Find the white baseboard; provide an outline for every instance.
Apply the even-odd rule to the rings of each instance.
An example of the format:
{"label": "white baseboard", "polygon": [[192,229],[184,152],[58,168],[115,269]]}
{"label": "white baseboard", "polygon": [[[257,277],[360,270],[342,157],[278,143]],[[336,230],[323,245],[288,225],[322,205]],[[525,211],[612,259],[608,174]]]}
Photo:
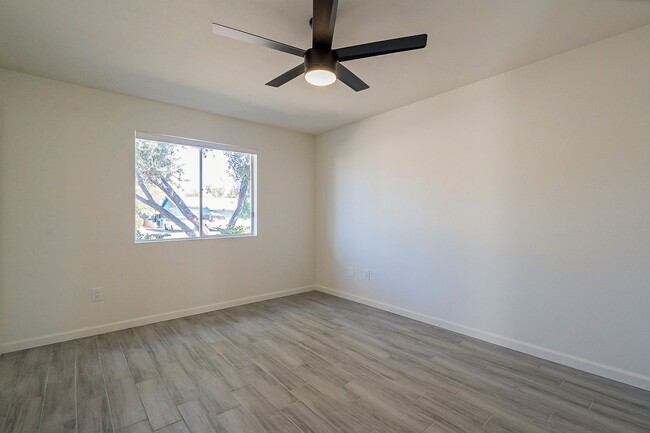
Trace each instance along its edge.
{"label": "white baseboard", "polygon": [[611,366],[606,365],[575,356],[495,334],[485,331],[410,310],[393,305],[373,300],[332,288],[316,285],[316,290],[363,304],[429,324],[521,352],[581,370],[650,391],[650,377]]}
{"label": "white baseboard", "polygon": [[0,354],[66,341],[149,324],[202,313],[282,297],[314,290],[315,286],[302,287],[284,290],[227,301],[200,306],[163,313],[83,328],[15,341],[0,345]]}

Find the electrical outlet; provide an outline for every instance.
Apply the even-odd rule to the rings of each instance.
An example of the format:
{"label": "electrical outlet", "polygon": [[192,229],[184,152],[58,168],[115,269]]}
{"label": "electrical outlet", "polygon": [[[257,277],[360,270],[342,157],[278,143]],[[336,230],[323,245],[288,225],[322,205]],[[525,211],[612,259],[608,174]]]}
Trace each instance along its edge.
{"label": "electrical outlet", "polygon": [[353,278],[354,276],[354,267],[350,266],[349,268],[348,266],[348,277]]}
{"label": "electrical outlet", "polygon": [[364,269],[364,273],[363,274],[364,280],[370,280],[370,269]]}
{"label": "electrical outlet", "polygon": [[103,301],[103,289],[101,288],[94,288],[92,289],[91,290],[91,300],[94,302]]}

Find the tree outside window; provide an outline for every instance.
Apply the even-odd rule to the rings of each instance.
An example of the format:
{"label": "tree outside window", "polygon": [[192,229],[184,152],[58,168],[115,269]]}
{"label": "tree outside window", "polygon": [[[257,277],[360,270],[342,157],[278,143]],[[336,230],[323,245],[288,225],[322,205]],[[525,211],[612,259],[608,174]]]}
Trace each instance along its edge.
{"label": "tree outside window", "polygon": [[255,228],[253,198],[255,153],[230,150],[225,146],[202,146],[187,144],[188,140],[178,139],[179,143],[172,139],[153,140],[148,135],[144,138],[137,137],[135,143],[135,193],[136,207],[135,237],[137,242],[157,240],[253,235]]}

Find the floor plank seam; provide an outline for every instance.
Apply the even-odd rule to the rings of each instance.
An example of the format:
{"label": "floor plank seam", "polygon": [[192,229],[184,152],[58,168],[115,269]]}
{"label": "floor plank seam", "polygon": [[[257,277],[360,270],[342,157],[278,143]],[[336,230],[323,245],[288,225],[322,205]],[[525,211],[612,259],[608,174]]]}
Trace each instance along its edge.
{"label": "floor plank seam", "polygon": [[14,392],[12,393],[10,401],[7,407],[6,413],[2,427],[3,432],[6,430],[4,429],[8,424],[10,419],[11,411],[17,403],[16,401],[18,397],[17,396],[18,385],[20,384],[20,379],[23,377],[26,366],[26,359],[23,359],[20,370],[18,374],[16,379],[16,383],[13,388]]}
{"label": "floor plank seam", "polygon": [[490,414],[490,415],[482,425],[483,427],[487,425],[490,420],[494,417],[494,414]]}
{"label": "floor plank seam", "polygon": [[546,420],[546,423],[549,423],[554,414],[555,414],[556,410],[554,409],[550,414]]}
{"label": "floor plank seam", "polygon": [[97,351],[97,359],[102,375],[102,379],[104,386],[104,395],[106,399],[109,412],[109,417],[113,433],[119,433],[115,426],[113,415],[112,405],[109,398],[108,389],[107,379],[101,357],[98,338],[94,337],[93,338]]}
{"label": "floor plank seam", "polygon": [[78,395],[77,386],[78,364],[78,354],[77,350],[78,346],[75,340],[74,349],[74,373],[73,371],[74,376],[73,380],[74,392],[75,416],[75,433],[79,433],[78,410]]}
{"label": "floor plank seam", "polygon": [[50,372],[52,365],[53,351],[50,352],[48,359],[48,364],[46,376],[45,383],[43,390],[43,398],[41,404],[40,414],[39,419],[39,431],[43,430],[42,429],[43,413],[47,396],[47,391],[49,382]]}

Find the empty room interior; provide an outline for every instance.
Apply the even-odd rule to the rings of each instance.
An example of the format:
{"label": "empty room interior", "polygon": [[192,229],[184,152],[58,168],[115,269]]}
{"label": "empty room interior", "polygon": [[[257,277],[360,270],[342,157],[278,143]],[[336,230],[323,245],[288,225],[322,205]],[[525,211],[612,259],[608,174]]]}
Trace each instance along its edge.
{"label": "empty room interior", "polygon": [[650,0],[0,0],[0,433],[650,433]]}

